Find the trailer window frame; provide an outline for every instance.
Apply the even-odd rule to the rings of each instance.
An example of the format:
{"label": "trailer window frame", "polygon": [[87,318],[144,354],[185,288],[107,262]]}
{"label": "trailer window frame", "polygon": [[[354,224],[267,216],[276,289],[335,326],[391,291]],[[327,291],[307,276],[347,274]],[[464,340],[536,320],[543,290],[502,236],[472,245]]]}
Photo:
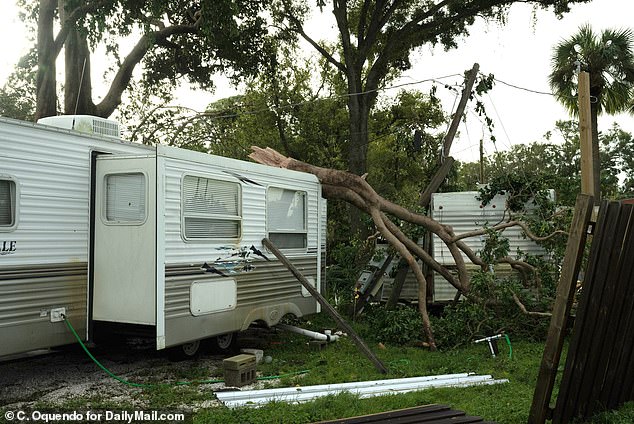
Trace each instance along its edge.
{"label": "trailer window frame", "polygon": [[[8,203],[9,210],[10,222],[5,224],[0,223],[0,232],[11,232],[17,229],[19,218],[19,212],[20,186],[18,180],[13,175],[0,174],[0,181],[4,181],[8,182],[8,191],[9,195],[8,197],[9,205]],[[0,207],[2,207],[3,200],[0,198]]]}
{"label": "trailer window frame", "polygon": [[[281,250],[295,252],[306,252],[308,249],[308,191],[290,187],[272,185],[267,187],[266,198],[266,227],[267,237]],[[274,216],[272,213],[272,198],[271,190],[279,190],[293,193],[293,203],[296,195],[301,194],[303,213],[302,217],[303,224],[303,228],[283,228],[273,222]],[[276,236],[285,236],[302,235],[302,247],[283,245]],[[289,203],[288,207],[291,208],[293,205]],[[290,220],[285,221],[290,223]]]}
{"label": "trailer window frame", "polygon": [[[145,224],[148,218],[149,180],[147,173],[145,171],[138,169],[109,172],[103,175],[103,198],[101,212],[102,222],[107,225],[122,226],[141,226]],[[141,175],[143,178],[143,218],[139,220],[110,219],[108,216],[108,198],[109,194],[108,183],[108,178],[112,176],[120,176],[123,175]]]}
{"label": "trailer window frame", "polygon": [[[221,241],[234,242],[241,238],[243,229],[242,198],[242,185],[236,180],[192,173],[185,173],[181,179],[181,238],[187,243],[217,242]],[[235,234],[227,234],[213,235],[212,225],[225,224],[229,222],[236,223]],[[229,195],[234,197],[233,202],[229,201],[227,206],[227,199],[223,199],[222,196],[228,194],[221,191],[215,193],[221,195],[220,200],[213,198],[214,192],[214,184],[234,188],[236,192],[229,192]],[[194,220],[198,226],[207,221],[207,234],[193,235],[189,230],[188,222]],[[194,195],[199,196],[198,201],[189,195],[187,184],[194,178],[196,186]],[[228,213],[218,213],[216,209],[226,208]],[[205,206],[209,206],[207,210],[203,210]]]}

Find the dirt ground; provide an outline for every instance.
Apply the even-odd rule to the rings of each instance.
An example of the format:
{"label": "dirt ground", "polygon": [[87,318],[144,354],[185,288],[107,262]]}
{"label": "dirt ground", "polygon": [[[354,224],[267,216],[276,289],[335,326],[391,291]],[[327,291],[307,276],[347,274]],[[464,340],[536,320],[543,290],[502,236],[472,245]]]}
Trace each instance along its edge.
{"label": "dirt ground", "polygon": [[[81,407],[87,399],[105,399],[112,404],[124,405],[130,408],[145,408],[153,406],[141,388],[131,387],[113,379],[95,364],[77,344],[66,348],[34,356],[0,362],[0,408],[15,410],[62,406],[66,407],[73,406]],[[131,382],[140,383],[156,382],[169,383],[180,381],[196,381],[222,379],[222,360],[226,357],[204,353],[195,359],[172,363],[163,352],[158,352],[149,347],[141,348],[127,345],[115,347],[91,347],[91,352],[102,364],[116,375]],[[193,401],[178,406],[181,411],[190,412],[219,405],[212,392],[227,389],[223,383],[182,386],[182,390],[197,391],[199,396],[188,395]],[[255,389],[263,384],[257,382],[242,389]],[[241,338],[239,347],[253,347],[247,342]],[[268,380],[267,385],[276,384]]]}

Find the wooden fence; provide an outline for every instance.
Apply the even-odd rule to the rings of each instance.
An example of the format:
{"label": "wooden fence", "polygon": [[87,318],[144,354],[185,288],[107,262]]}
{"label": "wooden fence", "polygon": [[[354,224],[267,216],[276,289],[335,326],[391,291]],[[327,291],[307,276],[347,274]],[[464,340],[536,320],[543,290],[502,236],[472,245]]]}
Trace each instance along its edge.
{"label": "wooden fence", "polygon": [[[604,409],[613,409],[634,398],[634,205],[615,202],[602,202],[595,227],[581,294],[562,378],[554,409],[549,409],[550,396],[559,358],[550,357],[546,352],[560,350],[547,345],[557,339],[559,343],[563,342],[563,326],[553,318],[529,420],[531,424],[543,423],[546,417],[552,418],[553,424],[568,423],[575,417],[587,418]],[[557,299],[555,309],[560,302],[568,302],[563,307],[569,312],[575,290],[568,290],[568,299]],[[558,331],[561,337],[549,337]]]}

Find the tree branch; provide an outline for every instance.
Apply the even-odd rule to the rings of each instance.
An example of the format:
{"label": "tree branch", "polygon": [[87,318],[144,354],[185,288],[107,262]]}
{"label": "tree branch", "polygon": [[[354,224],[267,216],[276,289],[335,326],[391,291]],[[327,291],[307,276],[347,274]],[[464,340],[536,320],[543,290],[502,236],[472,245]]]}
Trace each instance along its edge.
{"label": "tree branch", "polygon": [[[365,38],[365,34],[367,21],[367,15],[369,11],[370,0],[364,0],[360,13],[359,17],[359,21],[357,27],[357,35],[359,42],[359,47]],[[375,7],[375,13],[376,11],[376,5]]]}
{"label": "tree branch", "polygon": [[358,69],[354,65],[356,62],[355,52],[350,40],[350,32],[347,13],[347,0],[333,0],[333,11],[341,37],[341,43],[346,65],[349,70]]}
{"label": "tree branch", "polygon": [[[322,184],[322,194],[328,198],[338,198],[346,201],[363,211],[370,214],[381,232],[394,247],[402,246],[415,255],[444,277],[451,284],[465,295],[469,292],[470,280],[463,254],[474,264],[484,268],[488,265],[461,239],[465,237],[456,237],[451,227],[443,225],[429,217],[412,212],[379,196],[369,184],[359,176],[343,171],[318,167],[285,156],[270,148],[263,149],[252,145],[252,152],[249,157],[259,163],[263,164],[306,172],[316,175]],[[436,235],[444,242],[452,256],[458,271],[458,280],[439,264],[426,252],[412,240],[407,237],[385,214],[387,213],[399,219],[413,224],[420,225]],[[535,268],[525,262],[506,257],[499,261],[509,263],[514,268],[527,272],[531,271],[538,277],[535,272]],[[377,216],[382,220],[377,224]]]}
{"label": "tree branch", "polygon": [[[377,1],[375,5],[367,31],[367,32],[362,39],[358,34],[359,40],[359,59],[365,61],[367,58],[368,53],[374,44],[380,31],[385,25],[394,12],[402,2],[401,0],[395,0],[384,14],[381,14],[382,10],[385,5],[385,1]],[[363,63],[358,63],[356,66],[363,67]]]}
{"label": "tree branch", "polygon": [[423,322],[423,328],[426,334],[431,350],[436,350],[436,345],[431,326],[427,310],[426,299],[426,290],[427,282],[416,260],[406,247],[398,239],[395,235],[390,232],[384,224],[378,207],[370,207],[370,214],[377,228],[391,245],[395,248],[402,258],[406,260],[415,276],[418,283],[418,306]]}
{"label": "tree branch", "polygon": [[103,117],[109,116],[121,102],[121,96],[123,92],[128,86],[131,79],[134,68],[138,65],[148,51],[150,47],[164,41],[172,35],[194,33],[198,32],[200,19],[192,25],[178,25],[170,26],[158,31],[154,31],[143,35],[125,59],[119,68],[114,78],[106,95],[100,103],[95,106],[96,114]]}
{"label": "tree branch", "polygon": [[440,264],[427,252],[420,246],[404,234],[388,217],[383,214],[383,220],[386,226],[407,248],[435,271],[442,275],[444,279],[461,292],[466,294],[467,288],[462,285],[460,281],[455,278],[447,269]]}
{"label": "tree branch", "polygon": [[87,2],[77,7],[69,14],[68,14],[66,19],[62,25],[60,30],[55,38],[53,46],[53,56],[57,58],[63,46],[70,31],[76,22],[85,15],[94,11],[101,7],[109,4],[114,5],[114,0],[100,0],[102,1]]}
{"label": "tree branch", "polygon": [[528,311],[525,306],[518,297],[515,292],[511,291],[513,299],[516,304],[524,314],[531,316],[540,317],[552,317],[551,313],[544,312]]}
{"label": "tree branch", "polygon": [[325,48],[318,43],[304,31],[302,23],[295,17],[290,14],[283,15],[293,24],[295,28],[294,30],[312,46],[329,62],[342,72],[346,73],[346,66],[342,63],[334,58]]}
{"label": "tree branch", "polygon": [[517,226],[521,227],[527,237],[534,241],[545,241],[557,235],[568,235],[567,231],[557,230],[546,236],[540,237],[531,232],[527,224],[521,221],[514,220],[512,221],[508,221],[494,226],[487,229],[483,229],[475,230],[463,233],[452,238],[451,241],[456,241],[471,237],[487,234],[486,233],[491,230],[498,231],[503,231],[507,228]]}

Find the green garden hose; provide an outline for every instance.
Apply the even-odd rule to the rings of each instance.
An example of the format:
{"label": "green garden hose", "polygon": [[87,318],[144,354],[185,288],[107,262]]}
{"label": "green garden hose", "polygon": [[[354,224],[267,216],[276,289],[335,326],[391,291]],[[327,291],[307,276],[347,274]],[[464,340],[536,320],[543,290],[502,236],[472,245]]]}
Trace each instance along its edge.
{"label": "green garden hose", "polygon": [[509,349],[509,359],[512,359],[513,353],[513,351],[509,336],[505,333],[504,332],[504,337],[508,345]]}
{"label": "green garden hose", "polygon": [[[221,383],[225,381],[221,379],[194,381],[181,381],[169,384],[168,383],[160,384],[147,384],[130,382],[116,375],[97,360],[88,349],[81,339],[72,325],[65,315],[61,315],[66,325],[72,333],[84,351],[92,360],[96,365],[112,378],[126,385],[133,387],[147,388],[166,387],[187,385]],[[310,372],[307,370],[303,370],[299,371],[275,376],[265,376],[256,378],[256,380],[268,380],[295,375],[304,374]]]}

